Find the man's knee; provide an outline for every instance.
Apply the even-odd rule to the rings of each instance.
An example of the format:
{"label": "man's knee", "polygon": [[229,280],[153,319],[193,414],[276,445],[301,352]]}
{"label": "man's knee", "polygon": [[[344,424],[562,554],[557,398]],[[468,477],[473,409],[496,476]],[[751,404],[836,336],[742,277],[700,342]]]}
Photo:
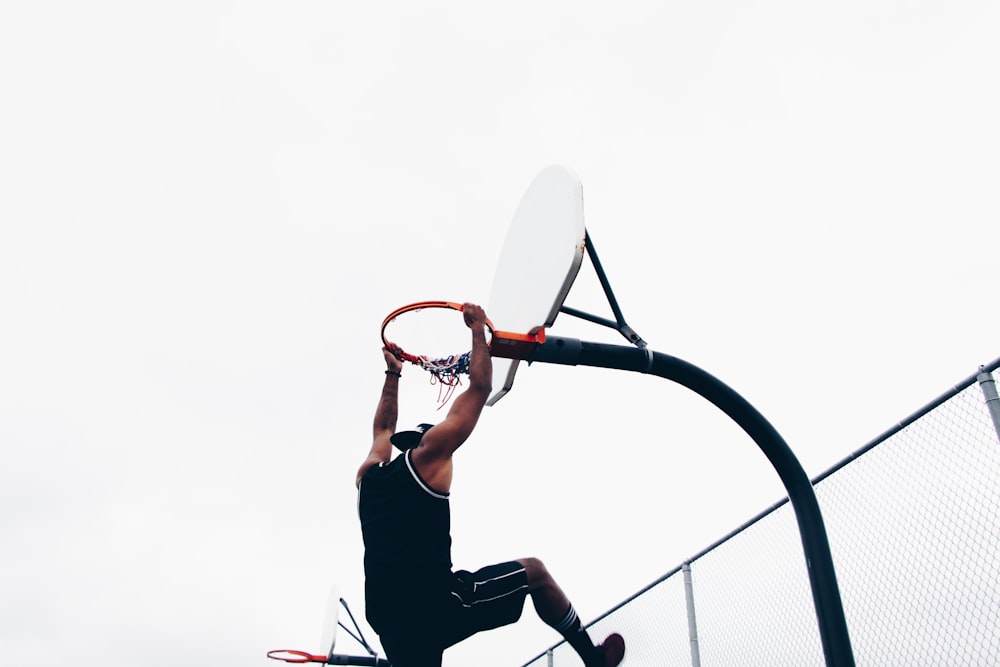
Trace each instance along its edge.
{"label": "man's knee", "polygon": [[535,589],[551,582],[552,578],[544,564],[540,559],[533,557],[518,559],[518,561],[524,566],[527,577],[529,589]]}

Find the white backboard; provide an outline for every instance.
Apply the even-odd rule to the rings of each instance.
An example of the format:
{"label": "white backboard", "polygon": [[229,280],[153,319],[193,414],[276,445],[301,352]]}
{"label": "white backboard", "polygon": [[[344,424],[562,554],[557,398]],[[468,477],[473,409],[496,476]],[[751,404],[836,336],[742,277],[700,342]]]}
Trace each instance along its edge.
{"label": "white backboard", "polygon": [[335,584],[331,586],[328,598],[321,641],[321,645],[326,652],[327,656],[331,655],[334,649],[338,627],[338,620],[340,604],[340,595],[338,586]]}
{"label": "white backboard", "polygon": [[[586,231],[584,223],[582,186],[578,177],[566,167],[555,165],[542,170],[529,185],[516,210],[498,261],[491,294],[486,313],[497,330],[519,333],[534,333],[553,324],[579,271],[584,256]],[[492,406],[511,389],[519,360],[493,358],[493,391],[487,404]]]}

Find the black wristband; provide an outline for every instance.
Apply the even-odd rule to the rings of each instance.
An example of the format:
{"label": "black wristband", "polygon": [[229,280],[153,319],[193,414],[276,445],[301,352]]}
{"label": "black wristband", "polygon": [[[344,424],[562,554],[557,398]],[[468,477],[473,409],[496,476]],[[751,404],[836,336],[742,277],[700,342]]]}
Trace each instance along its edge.
{"label": "black wristband", "polygon": [[401,378],[401,373],[396,371],[388,370],[386,370],[385,373],[387,376],[392,375],[398,377],[396,378]]}

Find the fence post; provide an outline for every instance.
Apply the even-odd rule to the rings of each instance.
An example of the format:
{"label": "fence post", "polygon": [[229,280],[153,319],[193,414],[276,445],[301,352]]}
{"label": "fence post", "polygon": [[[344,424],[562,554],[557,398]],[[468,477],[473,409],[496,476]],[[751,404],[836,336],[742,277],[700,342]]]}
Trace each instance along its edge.
{"label": "fence post", "polygon": [[554,652],[551,648],[546,651],[547,659],[547,667],[554,667]]}
{"label": "fence post", "polygon": [[693,583],[691,571],[690,562],[685,562],[682,566],[687,612],[692,667],[700,667],[700,652],[695,611],[693,588]]}
{"label": "fence post", "polygon": [[985,397],[986,404],[991,416],[995,430],[1000,440],[1000,399],[992,373],[985,371],[985,366],[980,366],[980,373],[976,378]]}

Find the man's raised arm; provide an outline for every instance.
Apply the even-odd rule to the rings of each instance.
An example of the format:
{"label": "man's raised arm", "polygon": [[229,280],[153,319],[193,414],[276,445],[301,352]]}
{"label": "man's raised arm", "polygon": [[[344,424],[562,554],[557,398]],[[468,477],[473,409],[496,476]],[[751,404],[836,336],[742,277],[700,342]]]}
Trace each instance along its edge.
{"label": "man's raised arm", "polygon": [[451,483],[452,470],[451,459],[453,454],[469,437],[477,424],[482,411],[492,389],[492,361],[485,335],[485,311],[477,304],[465,303],[463,307],[464,320],[471,331],[472,343],[469,387],[456,397],[446,418],[432,429],[422,438],[420,446],[414,450],[414,459],[425,480],[440,491],[447,491]]}
{"label": "man's raised arm", "polygon": [[390,438],[395,432],[398,414],[398,391],[402,364],[391,349],[384,347],[383,352],[387,366],[386,375],[381,395],[377,406],[373,423],[373,440],[371,450],[359,469],[356,479],[356,485],[360,484],[361,479],[367,469],[374,465],[389,461],[391,457],[392,449]]}

